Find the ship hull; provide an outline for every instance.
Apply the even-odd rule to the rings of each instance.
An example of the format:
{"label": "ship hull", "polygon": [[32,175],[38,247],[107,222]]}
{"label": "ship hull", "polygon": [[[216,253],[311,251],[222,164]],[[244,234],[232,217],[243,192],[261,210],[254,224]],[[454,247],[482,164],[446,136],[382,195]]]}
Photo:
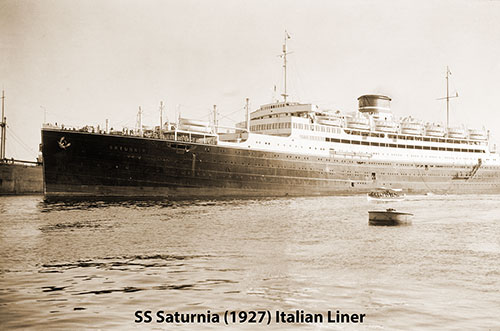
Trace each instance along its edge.
{"label": "ship hull", "polygon": [[387,226],[406,225],[410,225],[413,214],[409,213],[397,212],[389,209],[385,211],[369,211],[369,225],[380,226]]}
{"label": "ship hull", "polygon": [[46,197],[135,197],[181,199],[188,198],[302,196],[355,194],[366,193],[380,186],[402,188],[409,193],[455,194],[460,193],[500,193],[500,169],[480,169],[474,177],[466,180],[452,180],[459,170],[470,171],[470,165],[459,169],[456,165],[450,168],[419,164],[390,164],[362,159],[330,156],[326,157],[254,150],[249,148],[241,148],[130,136],[95,134],[91,133],[56,129],[43,129],[42,134],[42,150],[44,162],[44,192]]}

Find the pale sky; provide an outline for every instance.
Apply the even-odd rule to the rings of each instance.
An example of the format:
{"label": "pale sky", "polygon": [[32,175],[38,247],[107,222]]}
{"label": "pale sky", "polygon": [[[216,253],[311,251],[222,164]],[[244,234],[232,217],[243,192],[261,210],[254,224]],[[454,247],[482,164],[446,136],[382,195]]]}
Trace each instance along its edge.
{"label": "pale sky", "polygon": [[378,93],[391,96],[394,116],[411,116],[430,122],[446,122],[446,102],[435,100],[446,95],[445,66],[451,69],[450,93],[459,92],[459,97],[451,100],[450,124],[490,129],[496,142],[500,141],[500,121],[498,96],[500,89],[500,1],[466,0],[441,1],[361,0],[336,1],[218,0],[192,1],[94,0],[50,1],[0,0],[0,86],[6,93],[5,104],[8,124],[7,157],[32,160],[36,157],[40,140],[40,128],[46,110],[47,122],[78,126],[104,124],[107,118],[114,128],[135,125],[138,106],[143,108],[145,125],[159,125],[159,101],[165,102],[166,116],[172,119],[178,106],[183,117],[207,119],[213,105],[217,105],[223,123],[230,124],[244,119],[245,98],[249,97],[252,110],[272,100],[274,85],[280,93],[283,81],[280,55],[285,29],[290,33],[289,45],[289,100],[317,104],[322,107],[349,112],[357,109],[357,99],[360,95]]}

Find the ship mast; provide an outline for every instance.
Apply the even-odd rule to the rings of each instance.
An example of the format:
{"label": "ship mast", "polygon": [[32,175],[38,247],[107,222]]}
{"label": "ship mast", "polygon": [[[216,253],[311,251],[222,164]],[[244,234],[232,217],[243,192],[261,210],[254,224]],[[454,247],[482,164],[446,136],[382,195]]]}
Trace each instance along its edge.
{"label": "ship mast", "polygon": [[245,107],[246,111],[246,129],[248,133],[250,130],[250,123],[249,106],[249,98],[246,98],[246,103]]}
{"label": "ship mast", "polygon": [[213,115],[214,129],[214,133],[217,133],[218,124],[217,113],[217,106],[215,105],[213,105]]}
{"label": "ship mast", "polygon": [[0,126],[2,130],[0,140],[1,138],[0,147],[0,160],[4,160],[5,159],[6,139],[6,120],[4,110],[4,101],[5,97],[3,89],[2,91],[2,95],[1,100],[2,98],[1,104],[2,102],[2,110]]}
{"label": "ship mast", "polygon": [[283,54],[279,56],[283,58],[284,78],[284,93],[280,95],[282,95],[284,99],[285,104],[288,96],[287,91],[287,54],[291,54],[287,52],[287,39],[290,39],[290,36],[286,30],[285,29],[285,34],[283,48]]}
{"label": "ship mast", "polygon": [[458,91],[455,96],[449,96],[449,76],[451,75],[451,71],[450,71],[448,66],[445,68],[447,69],[446,74],[446,97],[436,99],[439,100],[447,99],[446,100],[447,120],[446,123],[446,130],[448,130],[449,126],[449,99],[458,97]]}
{"label": "ship mast", "polygon": [[143,137],[143,133],[142,120],[142,110],[140,106],[139,105],[139,109],[138,114],[137,123],[139,127],[139,131],[138,131],[140,136]]}
{"label": "ship mast", "polygon": [[161,139],[163,136],[163,105],[163,101],[160,101],[160,106],[159,110],[160,114],[160,120],[159,135]]}

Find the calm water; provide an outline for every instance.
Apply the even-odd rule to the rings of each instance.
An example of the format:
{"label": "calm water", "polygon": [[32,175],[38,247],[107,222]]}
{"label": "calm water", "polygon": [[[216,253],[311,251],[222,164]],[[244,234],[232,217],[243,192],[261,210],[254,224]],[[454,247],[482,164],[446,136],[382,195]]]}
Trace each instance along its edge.
{"label": "calm water", "polygon": [[[162,329],[227,328],[223,324],[183,325],[135,323],[134,311],[141,310],[199,313],[213,312],[221,315],[226,310],[276,310],[293,312],[298,309],[311,313],[324,313],[328,310],[367,314],[363,324],[303,324],[302,329],[365,329],[372,330],[431,329],[483,329],[500,330],[500,196],[412,196],[395,205],[379,205],[367,202],[365,196],[214,201],[158,202],[107,202],[45,203],[40,196],[25,197],[0,197],[0,324],[2,328],[37,329]],[[367,225],[367,210],[391,207],[414,213],[413,225],[401,227],[373,227]],[[280,329],[283,324],[265,326],[250,325],[258,329]],[[287,329],[297,328],[288,324]]]}

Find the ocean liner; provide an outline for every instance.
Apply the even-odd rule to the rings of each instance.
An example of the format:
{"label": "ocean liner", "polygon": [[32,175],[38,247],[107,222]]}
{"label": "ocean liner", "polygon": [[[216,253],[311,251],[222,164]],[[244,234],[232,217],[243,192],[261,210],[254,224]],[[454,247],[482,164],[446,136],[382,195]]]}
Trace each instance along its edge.
{"label": "ocean liner", "polygon": [[165,123],[151,130],[144,130],[142,124],[135,130],[110,131],[88,126],[78,129],[45,124],[42,129],[42,145],[45,197],[106,197],[191,198],[336,195],[366,193],[377,187],[398,188],[407,193],[459,194],[466,193],[500,193],[500,157],[490,149],[489,131],[429,123],[409,117],[399,119],[393,115],[390,106],[391,98],[383,95],[363,95],[358,98],[358,111],[352,114],[323,110],[312,104],[287,101],[286,89],[286,37],[283,51],[285,82],[283,100],[264,105],[249,114],[247,105],[246,120],[231,130],[218,128],[216,119],[211,122],[179,118],[175,123]]}

